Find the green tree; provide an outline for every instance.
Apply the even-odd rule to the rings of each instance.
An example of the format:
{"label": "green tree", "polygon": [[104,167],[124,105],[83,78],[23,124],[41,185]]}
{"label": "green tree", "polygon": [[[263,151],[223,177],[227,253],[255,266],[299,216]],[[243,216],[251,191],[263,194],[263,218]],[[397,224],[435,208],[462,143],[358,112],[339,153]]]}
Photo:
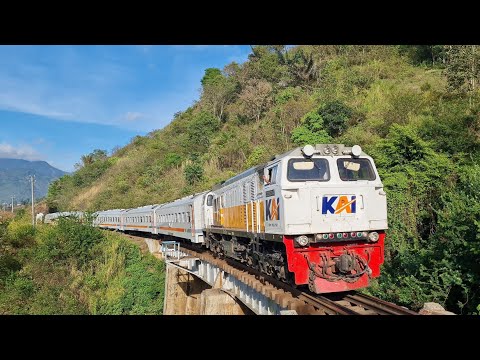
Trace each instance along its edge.
{"label": "green tree", "polygon": [[213,115],[209,112],[205,111],[201,111],[201,112],[195,115],[190,122],[187,129],[188,140],[188,144],[189,148],[193,151],[197,151],[204,152],[208,148],[211,139],[214,133],[218,131],[220,127],[220,121]]}
{"label": "green tree", "polygon": [[184,175],[188,185],[194,185],[203,179],[204,170],[198,155],[197,153],[192,153],[189,160],[184,169]]}
{"label": "green tree", "polygon": [[412,63],[416,65],[424,64],[433,65],[443,65],[445,62],[445,49],[443,45],[400,45],[399,48],[400,54],[405,55],[409,58]]}
{"label": "green tree", "polygon": [[244,105],[243,110],[244,114],[250,119],[255,120],[258,122],[266,109],[272,104],[272,94],[273,90],[272,86],[268,82],[261,80],[251,79],[243,90],[239,97],[243,104]]}
{"label": "green tree", "polygon": [[467,92],[477,90],[480,78],[480,46],[476,45],[446,45],[446,55],[447,59],[446,66],[446,73],[448,85],[450,89],[455,90],[465,91]]}
{"label": "green tree", "polygon": [[267,160],[266,158],[268,155],[265,146],[256,146],[248,157],[245,163],[245,167],[248,168],[258,165],[263,161]]}
{"label": "green tree", "polygon": [[291,139],[294,144],[298,146],[302,146],[308,144],[314,145],[315,144],[327,143],[331,142],[332,138],[325,129],[323,119],[317,111],[313,111],[306,114],[301,120],[302,125],[299,126],[292,131]]}
{"label": "green tree", "polygon": [[206,73],[202,81],[203,88],[202,95],[202,103],[204,107],[220,120],[223,120],[225,108],[228,104],[232,102],[238,92],[239,86],[238,82],[233,78],[224,76],[219,69],[211,69],[206,69]]}
{"label": "green tree", "polygon": [[216,68],[208,68],[205,70],[205,74],[201,80],[201,83],[203,87],[210,85],[212,85],[218,83],[223,77],[223,76],[220,69]]}
{"label": "green tree", "polygon": [[249,80],[256,79],[265,81],[272,84],[283,86],[288,85],[290,81],[290,77],[287,66],[281,63],[281,59],[278,55],[278,50],[280,46],[268,46],[258,45],[256,46],[252,46],[252,52],[249,56],[249,62],[245,64],[245,68],[249,76]]}
{"label": "green tree", "polygon": [[330,136],[335,137],[339,136],[346,130],[347,126],[347,121],[353,116],[353,111],[347,106],[343,103],[337,100],[335,101],[329,102],[320,108],[319,112],[318,112],[322,119],[325,129]]}
{"label": "green tree", "polygon": [[79,169],[86,166],[91,165],[97,161],[103,161],[107,159],[108,158],[108,154],[106,150],[95,149],[92,153],[87,154],[81,156],[81,163],[79,163],[75,164],[75,169]]}

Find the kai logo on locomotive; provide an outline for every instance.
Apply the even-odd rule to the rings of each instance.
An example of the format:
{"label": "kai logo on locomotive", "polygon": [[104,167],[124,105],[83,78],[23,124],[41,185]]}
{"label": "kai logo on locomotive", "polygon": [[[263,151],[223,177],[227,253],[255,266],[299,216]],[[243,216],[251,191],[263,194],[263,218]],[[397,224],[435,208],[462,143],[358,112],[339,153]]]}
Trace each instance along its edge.
{"label": "kai logo on locomotive", "polygon": [[351,214],[356,214],[356,196],[354,195],[348,196],[350,195],[335,195],[333,196],[324,196],[322,202],[322,214],[340,214],[344,213]]}
{"label": "kai logo on locomotive", "polygon": [[266,203],[266,220],[269,221],[280,220],[280,206],[279,208],[280,203],[280,199],[278,198],[272,198],[265,201]]}

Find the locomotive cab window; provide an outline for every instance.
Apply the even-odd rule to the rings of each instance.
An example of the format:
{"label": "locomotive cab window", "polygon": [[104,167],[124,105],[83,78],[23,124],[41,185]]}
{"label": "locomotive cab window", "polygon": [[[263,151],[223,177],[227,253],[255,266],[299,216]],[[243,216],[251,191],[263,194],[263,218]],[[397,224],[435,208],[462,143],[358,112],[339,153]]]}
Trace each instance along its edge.
{"label": "locomotive cab window", "polygon": [[376,179],[376,176],[372,166],[369,160],[365,158],[361,159],[342,158],[337,160],[337,164],[339,172],[340,177],[342,181],[370,180],[371,181]]}
{"label": "locomotive cab window", "polygon": [[328,181],[330,178],[329,168],[328,163],[326,159],[320,159],[290,159],[288,162],[287,179],[290,181]]}
{"label": "locomotive cab window", "polygon": [[265,177],[264,176],[265,184],[267,185],[271,185],[276,184],[277,170],[278,166],[276,165],[271,168],[267,169],[267,173]]}

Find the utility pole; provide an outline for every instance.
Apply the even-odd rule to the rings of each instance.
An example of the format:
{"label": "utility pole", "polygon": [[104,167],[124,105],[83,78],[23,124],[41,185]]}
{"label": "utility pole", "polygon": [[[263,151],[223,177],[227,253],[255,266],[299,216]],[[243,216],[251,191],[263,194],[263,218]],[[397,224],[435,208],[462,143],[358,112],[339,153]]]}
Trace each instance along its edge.
{"label": "utility pole", "polygon": [[12,200],[11,207],[11,211],[13,214],[14,210],[14,203],[15,195],[14,194],[11,198]]}
{"label": "utility pole", "polygon": [[35,219],[34,202],[34,191],[35,175],[31,175],[30,178],[31,183],[31,187],[32,205],[32,226],[35,226]]}

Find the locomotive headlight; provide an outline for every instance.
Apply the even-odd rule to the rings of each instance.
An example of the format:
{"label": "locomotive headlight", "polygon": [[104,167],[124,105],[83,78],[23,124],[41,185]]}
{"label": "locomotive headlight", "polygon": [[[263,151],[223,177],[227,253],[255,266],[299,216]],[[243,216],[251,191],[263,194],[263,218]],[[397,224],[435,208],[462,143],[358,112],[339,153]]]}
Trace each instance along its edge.
{"label": "locomotive headlight", "polygon": [[306,246],[308,244],[309,240],[307,236],[303,235],[300,236],[296,237],[295,238],[296,242],[301,246]]}
{"label": "locomotive headlight", "polygon": [[368,236],[368,238],[370,241],[375,242],[379,240],[379,234],[376,232],[370,232]]}
{"label": "locomotive headlight", "polygon": [[360,155],[362,151],[361,147],[358,145],[354,145],[351,150],[353,156],[356,157],[360,156]]}
{"label": "locomotive headlight", "polygon": [[303,154],[308,158],[310,158],[314,153],[315,148],[311,145],[305,145],[302,150]]}

